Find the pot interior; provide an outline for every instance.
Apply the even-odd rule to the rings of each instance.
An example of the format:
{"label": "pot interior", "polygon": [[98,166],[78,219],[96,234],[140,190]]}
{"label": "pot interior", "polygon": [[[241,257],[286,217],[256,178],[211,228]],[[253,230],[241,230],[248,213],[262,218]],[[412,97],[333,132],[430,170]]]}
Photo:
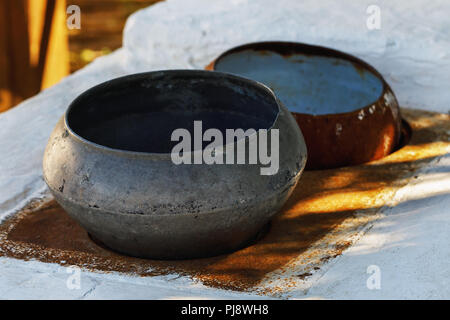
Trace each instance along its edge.
{"label": "pot interior", "polygon": [[263,48],[248,48],[246,49],[236,49],[226,53],[217,60],[214,67],[216,71],[228,72],[264,83],[272,89],[283,104],[292,112],[312,114],[317,115],[343,113],[353,111],[364,107],[376,101],[383,92],[383,84],[380,78],[369,70],[356,62],[328,55],[317,55],[294,52],[285,53],[280,51]]}
{"label": "pot interior", "polygon": [[[85,92],[72,103],[67,112],[66,123],[73,132],[85,139],[100,145],[116,149],[131,151],[155,153],[170,153],[173,147],[179,141],[171,141],[172,132],[176,129],[187,129],[194,139],[194,120],[201,120],[203,133],[210,128],[219,129],[225,138],[225,129],[267,129],[272,126],[279,112],[279,107],[272,93],[263,86],[248,80],[220,73],[204,71],[165,71],[133,75],[113,80],[95,87]],[[203,148],[210,143],[204,141]]]}

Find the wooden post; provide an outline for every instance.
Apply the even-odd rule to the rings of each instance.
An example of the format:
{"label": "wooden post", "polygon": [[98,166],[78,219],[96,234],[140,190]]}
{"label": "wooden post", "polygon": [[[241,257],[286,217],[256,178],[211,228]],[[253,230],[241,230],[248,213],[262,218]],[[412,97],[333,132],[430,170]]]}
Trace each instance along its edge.
{"label": "wooden post", "polygon": [[65,0],[1,0],[0,5],[0,112],[8,109],[25,99],[38,93],[41,89],[51,86],[69,73],[69,60],[67,30],[65,23],[66,9]]}

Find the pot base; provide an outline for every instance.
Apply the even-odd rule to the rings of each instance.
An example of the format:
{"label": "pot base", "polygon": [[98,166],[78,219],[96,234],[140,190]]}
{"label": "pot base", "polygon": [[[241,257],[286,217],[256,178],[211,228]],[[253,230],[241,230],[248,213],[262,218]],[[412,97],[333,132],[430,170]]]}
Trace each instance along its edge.
{"label": "pot base", "polygon": [[[214,255],[215,256],[223,255],[237,251],[253,245],[262,239],[263,239],[266,234],[268,234],[271,226],[271,222],[269,222],[260,229],[257,234],[253,236],[246,241],[235,247],[223,252],[219,252]],[[138,258],[148,259],[155,260],[168,260],[163,258],[150,256],[145,257],[137,256],[116,250],[104,244],[104,243],[88,232],[87,231],[88,236],[92,241],[96,245],[100,247],[105,250],[106,250],[122,255]],[[186,258],[179,258],[179,259],[175,257],[171,259],[174,260],[186,260]],[[212,256],[204,257],[197,257],[200,258],[207,258]]]}

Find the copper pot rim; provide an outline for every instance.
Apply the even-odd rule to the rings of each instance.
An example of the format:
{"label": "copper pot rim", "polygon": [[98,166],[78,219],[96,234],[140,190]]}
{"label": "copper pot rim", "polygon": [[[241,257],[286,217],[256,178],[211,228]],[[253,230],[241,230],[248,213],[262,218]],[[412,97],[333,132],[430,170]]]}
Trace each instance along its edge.
{"label": "copper pot rim", "polygon": [[387,92],[391,92],[396,99],[392,89],[377,69],[363,60],[345,52],[327,47],[308,44],[299,42],[281,41],[264,41],[260,42],[252,42],[230,48],[222,53],[208,65],[205,69],[218,72],[215,68],[217,63],[222,59],[230,54],[246,50],[261,50],[272,51],[284,56],[288,56],[294,54],[301,54],[309,56],[316,56],[331,57],[349,61],[357,69],[363,68],[375,75],[382,82],[382,89],[377,99],[361,107],[351,111],[338,113],[316,114],[289,111],[293,114],[304,118],[313,119],[334,119],[351,118],[363,111],[367,111],[375,104],[383,103],[384,96]]}

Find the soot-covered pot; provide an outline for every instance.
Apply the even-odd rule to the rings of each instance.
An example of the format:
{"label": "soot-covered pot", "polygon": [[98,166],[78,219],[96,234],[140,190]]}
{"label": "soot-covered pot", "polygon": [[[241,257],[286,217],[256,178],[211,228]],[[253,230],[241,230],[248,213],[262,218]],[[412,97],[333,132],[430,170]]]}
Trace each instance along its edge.
{"label": "soot-covered pot", "polygon": [[[302,135],[293,117],[278,101],[271,90],[257,82],[219,72],[172,70],[131,75],[109,81],[89,89],[74,100],[52,133],[45,151],[43,166],[44,178],[55,198],[69,214],[96,239],[111,249],[134,256],[162,259],[178,259],[210,256],[238,249],[251,241],[281,207],[297,183],[306,162],[306,149]],[[199,164],[173,163],[173,147],[179,142],[171,140],[174,130],[184,128],[193,136],[198,133],[193,121],[202,121],[202,131],[215,128],[225,135],[227,129],[267,129],[267,136],[274,130],[279,132],[279,165],[275,174],[261,174],[262,164],[208,164],[204,162]],[[243,141],[247,148],[252,138],[262,139],[259,130],[253,134],[232,142],[229,146]],[[191,152],[192,158],[206,150],[203,142]]]}

